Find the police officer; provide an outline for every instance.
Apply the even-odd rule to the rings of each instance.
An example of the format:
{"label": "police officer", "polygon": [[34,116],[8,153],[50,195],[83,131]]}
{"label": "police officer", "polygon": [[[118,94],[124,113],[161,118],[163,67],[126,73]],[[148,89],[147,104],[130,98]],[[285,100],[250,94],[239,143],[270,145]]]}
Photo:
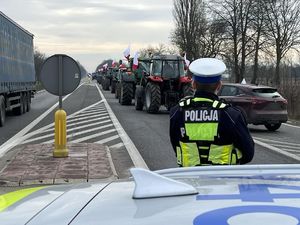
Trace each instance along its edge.
{"label": "police officer", "polygon": [[170,139],[176,155],[178,165],[184,167],[206,165],[220,165],[243,164],[250,162],[254,154],[254,143],[247,127],[246,121],[240,110],[221,101],[215,93],[221,88],[221,75],[226,69],[225,63],[215,58],[202,58],[194,61],[190,64],[189,69],[193,75],[193,81],[192,85],[195,90],[194,96],[190,96],[180,100],[179,104],[171,109],[170,114]]}

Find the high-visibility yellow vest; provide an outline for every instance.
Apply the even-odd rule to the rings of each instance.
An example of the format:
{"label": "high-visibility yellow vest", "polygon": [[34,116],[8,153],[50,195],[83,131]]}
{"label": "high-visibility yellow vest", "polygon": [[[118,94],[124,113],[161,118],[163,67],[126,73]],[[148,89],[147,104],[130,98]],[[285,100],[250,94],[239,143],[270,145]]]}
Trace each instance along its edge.
{"label": "high-visibility yellow vest", "polygon": [[206,165],[223,165],[238,164],[242,156],[241,152],[231,144],[223,145],[218,145],[216,141],[218,138],[218,131],[220,111],[225,109],[228,105],[217,100],[213,100],[205,98],[191,97],[183,98],[179,103],[184,117],[184,127],[181,128],[181,134],[180,147],[176,148],[178,166],[179,165],[184,167]]}

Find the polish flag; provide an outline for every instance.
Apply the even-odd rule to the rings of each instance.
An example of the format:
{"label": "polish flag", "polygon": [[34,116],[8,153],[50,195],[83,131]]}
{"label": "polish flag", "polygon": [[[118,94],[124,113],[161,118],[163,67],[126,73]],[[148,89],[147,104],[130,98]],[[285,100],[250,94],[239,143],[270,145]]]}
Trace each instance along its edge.
{"label": "polish flag", "polygon": [[124,51],[123,53],[125,58],[128,60],[129,60],[130,54],[130,45],[128,45],[128,46]]}
{"label": "polish flag", "polygon": [[133,63],[133,70],[136,70],[138,67],[138,58],[139,54],[137,51],[134,56]]}
{"label": "polish flag", "polygon": [[186,57],[186,52],[184,55],[184,60],[187,67],[189,66],[190,62]]}
{"label": "polish flag", "polygon": [[104,67],[102,68],[107,69],[108,65],[108,63],[107,63],[102,66]]}
{"label": "polish flag", "polygon": [[112,67],[115,67],[116,65],[116,61],[114,59],[112,62]]}

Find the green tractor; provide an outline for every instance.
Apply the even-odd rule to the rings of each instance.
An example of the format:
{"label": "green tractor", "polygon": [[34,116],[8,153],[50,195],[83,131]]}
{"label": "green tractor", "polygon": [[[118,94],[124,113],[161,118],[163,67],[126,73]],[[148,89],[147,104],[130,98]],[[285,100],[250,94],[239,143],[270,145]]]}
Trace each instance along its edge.
{"label": "green tractor", "polygon": [[193,91],[191,83],[191,78],[186,76],[184,70],[184,60],[182,57],[175,55],[157,55],[152,57],[150,62],[149,71],[145,70],[143,71],[141,79],[137,83],[135,90],[135,110],[143,110],[144,105],[147,113],[157,113],[161,105],[164,105],[169,111],[171,107],[177,104],[180,99],[186,96],[193,95]]}
{"label": "green tractor", "polygon": [[139,83],[142,78],[145,71],[149,71],[150,61],[150,59],[141,59],[140,57],[138,68],[136,69],[133,68],[133,59],[130,59],[129,64],[127,67],[120,68],[119,72],[116,79],[117,81],[117,85],[115,97],[119,99],[119,103],[123,105],[130,105],[132,104],[132,100],[135,96],[136,84]]}

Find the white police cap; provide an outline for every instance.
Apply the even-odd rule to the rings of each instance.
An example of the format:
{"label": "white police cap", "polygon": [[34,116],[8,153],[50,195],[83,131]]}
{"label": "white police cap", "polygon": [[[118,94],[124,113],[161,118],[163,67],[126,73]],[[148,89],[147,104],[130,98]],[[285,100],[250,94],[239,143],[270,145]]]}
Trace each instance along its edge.
{"label": "white police cap", "polygon": [[201,83],[214,83],[218,82],[221,78],[222,73],[224,73],[226,69],[226,65],[222,61],[215,58],[201,58],[194,61],[190,64],[189,69],[193,74],[193,79]]}

